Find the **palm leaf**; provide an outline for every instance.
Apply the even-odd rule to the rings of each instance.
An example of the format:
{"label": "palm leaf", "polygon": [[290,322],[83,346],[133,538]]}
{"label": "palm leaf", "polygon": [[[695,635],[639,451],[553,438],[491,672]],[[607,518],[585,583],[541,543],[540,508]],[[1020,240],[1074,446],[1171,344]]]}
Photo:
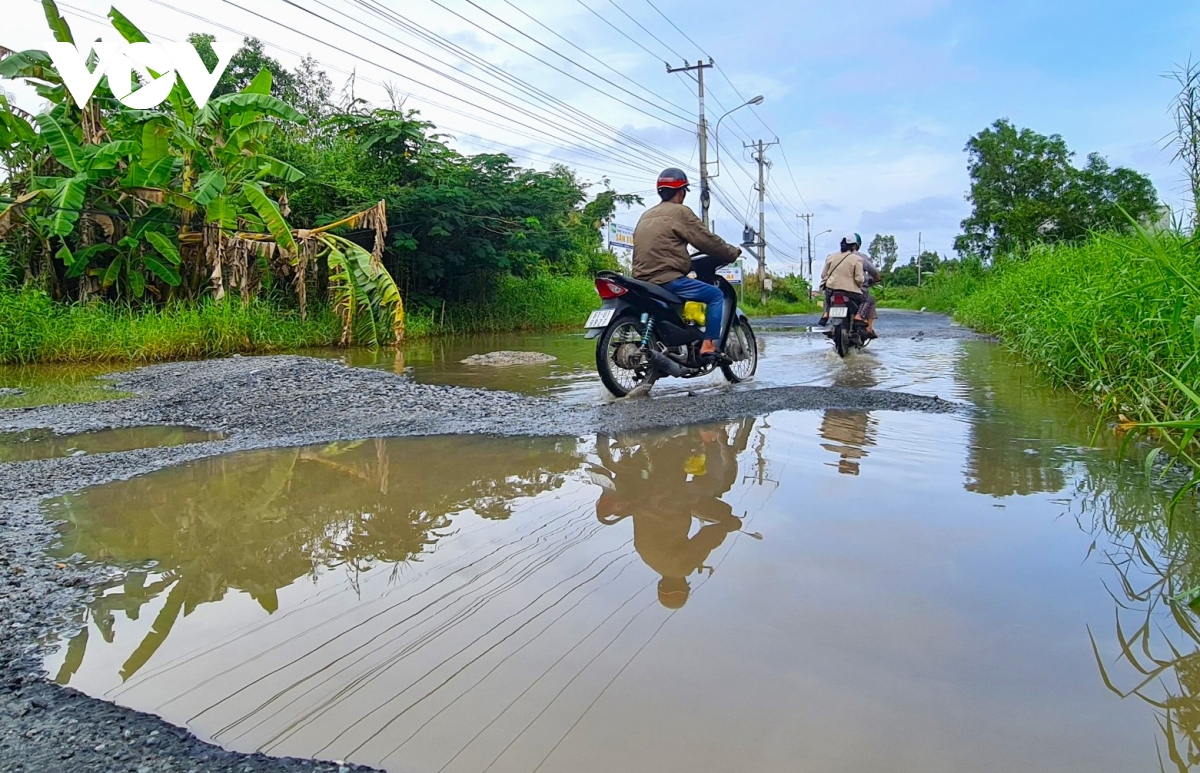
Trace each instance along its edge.
{"label": "palm leaf", "polygon": [[0,238],[3,238],[13,226],[15,216],[25,208],[29,202],[43,194],[45,190],[33,190],[25,193],[18,197],[14,202],[0,210]]}
{"label": "palm leaf", "polygon": [[179,272],[174,266],[170,265],[162,260],[154,254],[149,253],[143,256],[143,262],[148,270],[166,284],[172,287],[176,287],[180,285],[182,280]]}
{"label": "palm leaf", "polygon": [[141,164],[151,164],[164,158],[169,155],[169,147],[168,138],[169,128],[160,121],[149,121],[143,125],[142,133]]}
{"label": "palm leaf", "polygon": [[109,244],[95,244],[74,253],[73,258],[73,263],[69,268],[67,277],[73,279],[78,278],[86,272],[90,265],[92,259],[98,254],[112,250],[113,246]]}
{"label": "palm leaf", "polygon": [[154,249],[173,266],[178,266],[182,264],[182,258],[176,246],[172,240],[166,236],[160,233],[152,231],[147,231],[144,236]]}
{"label": "palm leaf", "polygon": [[278,205],[267,196],[261,187],[256,184],[246,184],[243,188],[246,198],[262,220],[279,246],[293,256],[297,254],[298,250],[294,237],[291,230],[280,211]]}
{"label": "palm leaf", "polygon": [[45,113],[38,115],[35,119],[39,126],[43,137],[56,160],[64,166],[77,173],[84,169],[86,160],[83,148],[59,121],[52,114]]}

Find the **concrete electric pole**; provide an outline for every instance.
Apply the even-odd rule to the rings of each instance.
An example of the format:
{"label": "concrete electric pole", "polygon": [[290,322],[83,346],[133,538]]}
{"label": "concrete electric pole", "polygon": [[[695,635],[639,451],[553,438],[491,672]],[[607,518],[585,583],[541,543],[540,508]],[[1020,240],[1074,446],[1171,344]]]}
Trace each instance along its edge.
{"label": "concrete electric pole", "polygon": [[700,187],[701,213],[701,219],[706,227],[710,226],[709,213],[711,198],[708,177],[708,125],[706,116],[704,74],[705,70],[715,66],[711,58],[708,63],[700,61],[693,65],[687,65],[677,68],[672,68],[668,63],[667,68],[667,73],[692,72],[697,72],[699,104],[698,128],[701,183]]}
{"label": "concrete electric pole", "polygon": [[758,165],[759,221],[759,227],[757,244],[758,258],[758,277],[760,288],[760,302],[765,305],[766,299],[766,236],[765,213],[765,193],[767,160],[765,154],[766,148],[779,144],[777,140],[768,144],[760,140],[753,145],[745,146],[756,150],[754,158]]}
{"label": "concrete electric pole", "polygon": [[815,279],[813,275],[813,248],[811,228],[814,215],[811,213],[806,214],[797,214],[798,218],[805,220],[806,224],[807,238],[807,251],[808,277],[810,285],[810,290],[815,290],[816,286]]}

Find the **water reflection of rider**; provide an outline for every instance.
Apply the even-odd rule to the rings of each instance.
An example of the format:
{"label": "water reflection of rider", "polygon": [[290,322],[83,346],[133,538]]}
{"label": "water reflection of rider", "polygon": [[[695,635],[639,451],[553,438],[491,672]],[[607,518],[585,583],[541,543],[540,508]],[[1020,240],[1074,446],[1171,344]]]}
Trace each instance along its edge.
{"label": "water reflection of rider", "polygon": [[[745,450],[755,420],[749,419],[730,427],[689,428],[673,436],[636,445],[600,438],[599,454],[612,486],[605,486],[596,506],[598,519],[609,526],[632,516],[635,548],[645,564],[662,576],[658,584],[658,597],[663,606],[675,610],[685,605],[690,595],[689,575],[709,569],[704,563],[729,534],[740,530],[742,522],[722,498],[737,482],[739,453]],[[693,536],[693,517],[704,524]]]}
{"label": "water reflection of rider", "polygon": [[[867,447],[875,445],[877,421],[870,413],[863,411],[828,409],[824,414],[820,429],[820,436],[830,442],[821,444],[823,448],[839,455],[840,459],[836,466],[841,474],[857,476],[861,473],[860,461],[868,456]],[[865,352],[844,361],[833,376],[833,386],[851,388],[871,388],[879,385],[877,373],[879,362],[871,355]]]}

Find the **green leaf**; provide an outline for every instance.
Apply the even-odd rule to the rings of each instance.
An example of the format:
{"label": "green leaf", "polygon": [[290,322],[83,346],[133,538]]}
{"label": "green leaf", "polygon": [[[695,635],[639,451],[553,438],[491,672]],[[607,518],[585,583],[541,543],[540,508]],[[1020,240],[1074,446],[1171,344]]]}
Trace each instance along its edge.
{"label": "green leaf", "polygon": [[182,258],[177,248],[172,240],[160,233],[151,231],[145,233],[145,238],[163,258],[167,260],[172,266],[178,266],[182,264]]}
{"label": "green leaf", "polygon": [[206,207],[206,217],[207,221],[229,231],[236,229],[238,220],[237,211],[231,199],[226,196],[218,196]]}
{"label": "green leaf", "polygon": [[1163,450],[1161,447],[1156,447],[1148,453],[1144,463],[1144,470],[1147,478],[1152,478],[1154,466]]}
{"label": "green leaf", "polygon": [[56,254],[55,257],[63,263],[68,269],[72,268],[75,263],[75,258],[68,246],[64,244]]}
{"label": "green leaf", "polygon": [[64,178],[57,184],[51,199],[52,210],[49,220],[49,230],[52,235],[64,238],[72,233],[79,218],[85,201],[89,178],[86,174],[70,178]]}
{"label": "green leaf", "polygon": [[1195,342],[1198,349],[1200,349],[1200,315],[1198,315],[1195,320],[1193,329]]}
{"label": "green leaf", "polygon": [[9,79],[25,79],[38,80],[50,84],[62,84],[61,78],[54,67],[52,61],[47,52],[39,50],[29,50],[10,55],[0,60],[0,78]]}
{"label": "green leaf", "polygon": [[67,277],[73,279],[78,278],[84,274],[89,268],[93,258],[97,255],[112,250],[112,245],[108,244],[95,244],[78,251],[74,255],[74,264],[67,273]]}
{"label": "green leaf", "polygon": [[96,171],[105,171],[114,169],[117,163],[124,158],[131,157],[139,152],[140,146],[135,142],[127,140],[121,140],[107,143],[85,149],[91,157],[89,168]]}
{"label": "green leaf", "polygon": [[252,143],[262,143],[271,137],[279,128],[277,122],[270,120],[256,120],[240,127],[230,135],[226,145],[228,149],[239,151]]}
{"label": "green leaf", "polygon": [[144,264],[149,271],[166,284],[172,287],[178,287],[181,283],[181,276],[175,267],[162,261],[155,254],[146,254],[143,258]]}
{"label": "green leaf", "polygon": [[169,128],[160,121],[150,121],[144,124],[142,131],[142,138],[141,163],[146,164],[151,164],[169,155],[169,147],[168,138]]}
{"label": "green leaf", "polygon": [[129,188],[163,188],[168,186],[174,174],[177,159],[173,157],[167,157],[158,160],[147,166],[139,163],[132,166],[122,182],[123,186]]}
{"label": "green leaf", "polygon": [[273,75],[269,69],[262,68],[247,87],[241,93],[248,94],[258,94],[270,96],[273,84]]}
{"label": "green leaf", "polygon": [[44,113],[34,117],[41,130],[42,136],[55,158],[64,166],[77,173],[83,171],[86,161],[83,149],[75,139],[59,121],[50,114]]}
{"label": "green leaf", "polygon": [[144,295],[146,280],[144,273],[139,270],[131,268],[127,273],[127,277],[130,290],[135,297],[140,298]]}
{"label": "green leaf", "polygon": [[119,278],[124,259],[122,256],[118,256],[108,267],[104,273],[101,280],[101,286],[105,288],[113,285]]}
{"label": "green leaf", "polygon": [[61,15],[54,0],[42,0],[42,5],[48,23],[55,37],[57,42],[74,43],[74,37],[67,22]]}
{"label": "green leaf", "polygon": [[125,39],[128,43],[150,42],[148,38],[137,28],[138,27],[116,8],[112,7],[108,14],[113,26]]}
{"label": "green leaf", "polygon": [[261,187],[256,184],[246,184],[243,188],[246,198],[261,218],[279,246],[294,256],[299,251],[290,228],[283,217],[276,203],[267,196]]}
{"label": "green leaf", "polygon": [[278,178],[288,183],[294,183],[304,179],[305,174],[292,165],[270,156],[258,155],[253,158],[259,169],[257,178],[272,177]]}
{"label": "green leaf", "polygon": [[206,207],[216,199],[226,190],[227,180],[224,174],[217,170],[211,170],[200,175],[196,188],[193,194],[193,199],[197,205]]}
{"label": "green leaf", "polygon": [[215,105],[219,110],[236,112],[248,110],[271,116],[290,122],[298,124],[305,124],[307,120],[304,115],[280,99],[268,95],[242,92],[220,96],[211,101],[209,105]]}

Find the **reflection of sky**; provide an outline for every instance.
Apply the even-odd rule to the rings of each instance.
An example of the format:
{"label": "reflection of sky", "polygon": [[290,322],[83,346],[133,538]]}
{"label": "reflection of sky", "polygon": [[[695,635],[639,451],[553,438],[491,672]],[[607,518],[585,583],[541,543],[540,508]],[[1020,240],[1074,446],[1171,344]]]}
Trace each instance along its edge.
{"label": "reflection of sky", "polygon": [[[406,765],[405,769],[438,770],[460,749],[451,771],[505,770],[599,771],[644,770],[1126,771],[1153,768],[1157,730],[1144,704],[1116,700],[1099,680],[1087,633],[1089,625],[1105,652],[1112,652],[1111,568],[1087,552],[1093,538],[1063,514],[1068,492],[1050,491],[1000,500],[967,490],[966,469],[983,464],[974,445],[982,416],[875,412],[862,439],[840,437],[841,446],[857,446],[859,476],[840,475],[822,432],[822,412],[773,414],[757,421],[725,501],[763,541],[732,535],[705,562],[715,573],[692,577],[693,596],[678,614],[659,607],[653,586],[659,577],[631,551],[632,524],[599,525],[595,509],[602,490],[583,472],[514,503],[508,520],[485,521],[463,512],[420,562],[353,575],[340,570],[298,580],[279,592],[279,609],[272,617],[238,591],[184,616],[144,671],[120,688],[116,671],[153,625],[162,599],[145,606],[137,622],[117,613],[116,644],[104,648],[95,632],[73,685],[165,716],[238,748]],[[696,455],[694,433],[647,436],[642,445],[649,485],[682,475],[672,467]],[[1023,449],[1028,428],[1005,412],[991,412],[992,435]],[[1049,458],[1021,453],[1014,463],[1038,466]]]}

